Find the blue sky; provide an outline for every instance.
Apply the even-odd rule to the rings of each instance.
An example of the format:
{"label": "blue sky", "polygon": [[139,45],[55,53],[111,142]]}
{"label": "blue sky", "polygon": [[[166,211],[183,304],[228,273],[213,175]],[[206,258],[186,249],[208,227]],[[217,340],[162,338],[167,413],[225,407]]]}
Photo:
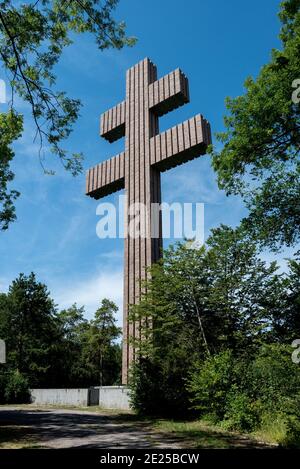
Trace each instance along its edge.
{"label": "blue sky", "polygon": [[[164,130],[200,112],[210,121],[214,133],[223,129],[224,97],[242,95],[244,79],[248,76],[257,74],[261,66],[268,61],[271,49],[280,45],[278,40],[279,24],[277,14],[279,7],[279,0],[254,0],[250,3],[237,0],[192,0],[184,2],[177,0],[121,0],[115,16],[127,22],[128,34],[139,37],[137,46],[119,51],[108,50],[102,53],[97,49],[91,36],[77,37],[73,45],[66,50],[58,67],[58,88],[66,90],[69,95],[81,99],[83,104],[81,115],[65,147],[73,151],[82,151],[85,155],[85,169],[123,150],[124,139],[111,145],[99,137],[99,114],[125,98],[125,70],[147,56],[157,65],[159,77],[180,66],[189,78],[191,100],[189,104],[160,119],[160,129]],[[46,155],[48,166],[57,169],[57,176],[44,176],[37,157],[37,147],[33,142],[34,128],[26,105],[19,103],[19,109],[26,115],[26,130],[21,140],[15,145],[16,155],[12,167],[17,176],[13,184],[22,194],[17,203],[18,219],[7,232],[0,233],[0,291],[6,291],[10,282],[21,272],[35,272],[39,280],[45,282],[59,307],[67,307],[75,302],[86,307],[86,315],[90,317],[103,297],[110,297],[122,308],[123,258],[123,240],[99,240],[95,232],[97,221],[96,210],[97,202],[84,196],[85,184],[84,175],[73,178]],[[162,178],[163,198],[164,202],[205,202],[205,229],[206,237],[211,228],[223,223],[235,226],[246,212],[240,199],[236,197],[227,198],[223,192],[218,190],[208,157],[202,157],[163,174]],[[117,195],[112,195],[104,201],[117,201]],[[285,253],[278,257],[282,265]],[[272,255],[266,254],[266,259],[271,259]]]}

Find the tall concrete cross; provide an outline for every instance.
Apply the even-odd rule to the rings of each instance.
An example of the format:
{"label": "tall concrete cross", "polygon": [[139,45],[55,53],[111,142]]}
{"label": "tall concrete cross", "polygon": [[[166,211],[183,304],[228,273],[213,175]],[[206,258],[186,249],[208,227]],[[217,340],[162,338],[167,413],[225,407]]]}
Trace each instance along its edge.
{"label": "tall concrete cross", "polygon": [[[206,153],[207,146],[211,143],[210,125],[200,114],[160,134],[158,118],[189,101],[188,80],[179,68],[158,80],[156,66],[147,58],[127,70],[126,78],[126,99],[101,115],[100,134],[111,143],[125,135],[125,151],[88,170],[86,180],[86,194],[97,199],[124,188],[126,192],[125,223],[124,309],[123,324],[123,348],[122,383],[127,384],[128,370],[130,365],[135,358],[135,350],[127,338],[132,337],[139,339],[139,324],[128,321],[128,305],[138,303],[141,296],[141,280],[146,278],[146,269],[161,257],[162,243],[161,216],[157,211],[151,211],[152,204],[161,203],[161,188],[160,173]],[[144,204],[146,209],[141,222],[140,232],[132,236],[126,235],[126,230],[132,218],[129,208],[136,203]],[[158,226],[158,236],[151,238],[151,226]]]}

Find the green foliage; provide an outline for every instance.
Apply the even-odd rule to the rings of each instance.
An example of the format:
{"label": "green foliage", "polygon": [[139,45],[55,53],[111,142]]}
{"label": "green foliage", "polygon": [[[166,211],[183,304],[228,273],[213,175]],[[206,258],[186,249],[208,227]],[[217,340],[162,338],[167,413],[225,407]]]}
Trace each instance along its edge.
{"label": "green foliage", "polygon": [[131,370],[130,383],[130,398],[132,407],[136,410],[138,414],[145,415],[159,415],[163,406],[161,401],[162,395],[158,391],[158,383],[162,382],[159,370],[146,358],[142,358],[135,364]]}
{"label": "green foliage", "polygon": [[292,340],[297,339],[299,335],[300,327],[300,257],[298,252],[298,257],[289,261],[289,267],[290,273],[288,277],[287,284],[287,293],[284,299],[286,305],[284,323],[286,327],[286,335]]}
{"label": "green foliage", "polygon": [[236,391],[233,388],[227,396],[226,403],[226,409],[224,417],[224,421],[222,426],[229,429],[247,431],[251,431],[255,429],[259,421],[259,417],[258,410],[255,403],[252,402],[249,396],[245,393]]}
{"label": "green foliage", "polygon": [[[282,443],[289,446],[295,446],[300,447],[300,399],[299,386],[294,396],[287,400],[287,404],[284,415],[285,417],[287,431],[284,439]],[[298,387],[299,385],[299,378],[298,380]]]}
{"label": "green foliage", "polygon": [[[219,228],[213,229],[211,235],[207,241],[208,248],[206,254],[203,272],[205,276],[207,284],[206,294],[200,293],[206,302],[210,321],[210,328],[214,326],[213,350],[218,351],[229,347],[233,352],[246,348],[249,354],[257,344],[261,343],[271,321],[269,315],[277,305],[277,301],[273,296],[274,283],[279,282],[276,274],[277,266],[275,261],[268,266],[259,257],[255,243],[246,239],[243,230],[239,229],[235,230],[222,224]],[[218,329],[211,321],[211,317],[217,318]],[[274,303],[272,307],[268,301],[271,297]]]}
{"label": "green foliage", "polygon": [[8,228],[9,222],[15,220],[15,214],[14,201],[19,195],[17,191],[8,189],[8,184],[13,180],[14,176],[13,172],[10,169],[10,163],[14,156],[14,153],[11,147],[12,142],[18,138],[22,131],[22,117],[12,110],[6,114],[0,113],[0,178],[0,229],[4,230]]}
{"label": "green foliage", "polygon": [[7,403],[11,404],[20,403],[26,403],[30,402],[29,384],[28,379],[17,370],[13,370],[7,373],[0,372],[0,403],[2,404]]}
{"label": "green foliage", "polygon": [[96,312],[94,318],[89,321],[84,318],[84,307],[79,307],[75,304],[57,314],[57,323],[59,331],[59,337],[56,348],[56,363],[52,386],[59,382],[59,387],[87,387],[100,384],[109,385],[120,384],[121,368],[121,345],[115,341],[120,337],[120,330],[115,323],[115,316],[118,310],[117,306],[109,300],[103,298],[100,308]]}
{"label": "green foliage", "polygon": [[2,334],[2,338],[6,341],[7,347],[7,365],[12,369],[16,369],[30,380],[31,387],[42,383],[46,373],[49,375],[55,370],[55,350],[58,333],[55,317],[56,310],[53,302],[45,285],[37,281],[33,273],[28,276],[21,274],[17,279],[13,281],[5,298],[0,303],[0,314],[1,322],[0,329]]}
{"label": "green foliage", "polygon": [[188,389],[190,393],[193,406],[202,415],[214,415],[219,421],[223,419],[227,401],[227,397],[230,391],[234,381],[234,360],[231,351],[224,351],[219,354],[209,358],[200,364],[196,365],[196,370],[192,372],[188,384]]}
{"label": "green foliage", "polygon": [[0,370],[0,404],[3,404],[5,401],[5,393],[6,381],[6,377],[2,370]]}
{"label": "green foliage", "polygon": [[[69,1],[47,0],[14,4],[12,0],[1,0],[0,5],[0,56],[1,64],[9,76],[12,93],[9,112],[0,114],[0,151],[1,155],[0,170],[0,228],[7,229],[9,223],[15,219],[14,199],[18,196],[17,191],[9,191],[7,185],[14,177],[9,165],[14,155],[10,145],[22,132],[22,116],[18,115],[14,98],[15,94],[29,104],[36,129],[36,138],[40,145],[39,158],[43,167],[43,147],[45,143],[51,148],[52,153],[58,157],[66,169],[75,175],[82,171],[82,153],[75,153],[71,155],[62,147],[62,142],[68,138],[79,115],[81,104],[79,100],[68,97],[65,92],[56,89],[56,77],[54,70],[66,47],[70,45],[75,34],[90,33],[94,35],[97,46],[101,51],[110,47],[118,49],[135,44],[135,39],[126,37],[124,22],[116,22],[112,16],[119,0],[106,0],[102,2],[95,0],[73,0]],[[43,168],[49,174],[53,172]]]}
{"label": "green foliage", "polygon": [[17,370],[15,370],[8,375],[4,395],[6,403],[26,403],[30,402],[29,384],[28,379],[24,376]]}
{"label": "green foliage", "polygon": [[58,313],[50,296],[46,286],[36,280],[34,273],[27,276],[21,274],[11,285],[7,294],[0,294],[0,337],[6,341],[7,353],[7,363],[2,365],[0,371],[0,399],[1,403],[10,402],[25,402],[27,387],[87,387],[102,384],[120,384],[121,368],[121,345],[115,341],[120,335],[120,330],[115,324],[115,315],[119,309],[114,303],[106,299],[103,300],[100,307],[95,314],[95,318],[89,321],[84,318],[84,308],[74,305]]}
{"label": "green foliage", "polygon": [[261,401],[266,410],[273,411],[275,407],[284,412],[288,411],[288,402],[290,399],[293,401],[300,389],[300,369],[291,361],[292,347],[278,344],[269,344],[261,347],[250,367],[250,374],[249,379],[253,396]]}
{"label": "green foliage", "polygon": [[300,191],[300,164],[299,160],[300,138],[300,105],[294,102],[292,98],[294,80],[299,79],[300,61],[300,0],[287,0],[282,2],[280,16],[282,27],[280,35],[283,50],[273,50],[270,62],[262,68],[256,79],[248,78],[245,83],[246,93],[236,98],[227,99],[228,114],[225,118],[226,131],[217,135],[218,140],[223,143],[223,148],[220,152],[212,151],[213,166],[218,175],[219,187],[226,190],[226,194],[241,194],[249,210],[249,216],[242,222],[251,240],[254,236],[257,241],[274,249],[280,248],[282,244],[293,245],[300,239]]}
{"label": "green foliage", "polygon": [[175,417],[195,413],[201,418],[212,420],[227,429],[243,431],[257,431],[271,435],[271,419],[275,426],[271,439],[285,445],[299,443],[298,436],[300,373],[299,368],[292,361],[292,340],[297,338],[299,318],[299,262],[297,258],[289,261],[289,273],[278,275],[276,262],[268,266],[259,258],[255,243],[245,238],[243,230],[222,226],[213,230],[205,248],[196,250],[184,245],[169,248],[163,260],[151,270],[151,278],[143,285],[145,293],[140,304],[131,309],[131,319],[140,322],[140,333],[144,339],[139,346],[139,356],[134,366],[130,385],[132,405],[141,414],[169,416]]}
{"label": "green foliage", "polygon": [[[150,372],[152,381],[152,370],[156,370],[158,380],[154,380],[149,391],[151,395],[156,392],[160,397],[160,401],[155,400],[157,407],[155,413],[181,413],[188,412],[190,407],[188,391],[186,384],[196,363],[206,370],[198,392],[206,393],[205,383],[215,382],[216,387],[208,391],[206,404],[203,400],[201,405],[207,406],[205,412],[219,414],[223,407],[222,394],[227,392],[223,377],[218,385],[217,377],[213,372],[214,359],[224,360],[224,380],[228,371],[226,367],[228,349],[234,358],[244,350],[250,355],[263,343],[273,340],[277,332],[271,327],[274,322],[283,324],[285,312],[280,298],[274,300],[274,286],[283,298],[286,285],[276,273],[277,266],[274,262],[269,266],[259,259],[254,244],[243,238],[243,232],[224,226],[213,230],[205,248],[191,249],[184,245],[169,248],[166,252],[163,260],[151,270],[151,279],[145,284],[145,294],[140,304],[131,309],[131,319],[141,323],[142,343],[136,342],[141,355],[147,362],[137,362],[135,369],[135,380],[131,383],[134,407],[141,412],[150,408],[152,397],[147,398],[147,390],[141,388],[146,372]],[[219,392],[218,399],[212,400],[209,391]]]}
{"label": "green foliage", "polygon": [[260,440],[272,443],[274,443],[285,445],[287,442],[287,429],[286,416],[281,413],[277,412],[272,412],[268,413],[264,413],[261,418],[261,423],[256,433]]}
{"label": "green foliage", "polygon": [[191,401],[196,409],[204,416],[208,413],[213,413],[226,429],[249,431],[270,426],[270,414],[274,414],[271,420],[279,419],[280,426],[284,421],[284,433],[285,443],[294,441],[298,438],[299,402],[300,374],[299,370],[291,361],[291,347],[275,344],[269,344],[260,347],[253,357],[243,356],[233,358],[231,351],[224,352],[206,360],[201,366],[196,368],[191,374],[188,388],[191,394]]}
{"label": "green foliage", "polygon": [[[185,382],[188,376],[188,368],[186,358],[179,349],[178,353],[173,356],[170,354],[164,358],[157,356],[144,358],[142,357],[137,361],[133,367],[130,379],[130,394],[132,406],[138,414],[161,416],[180,416],[189,414],[189,408],[188,393],[185,387]],[[176,353],[176,348],[171,350]]]}
{"label": "green foliage", "polygon": [[[146,361],[137,362],[134,371],[134,378],[131,382],[132,392],[132,401],[139,412],[144,411],[167,415],[181,414],[187,411],[188,405],[188,395],[185,389],[185,379],[187,379],[189,368],[197,356],[197,352],[208,353],[204,320],[201,305],[199,301],[199,293],[196,289],[198,279],[200,284],[205,280],[198,261],[203,257],[203,251],[194,251],[187,249],[183,246],[179,246],[177,251],[171,248],[167,251],[162,264],[155,266],[152,272],[152,281],[147,284],[147,293],[139,305],[132,309],[130,316],[131,320],[140,322],[143,341],[136,344],[139,348],[141,356],[144,356]],[[158,378],[150,385],[152,378],[151,369]],[[146,372],[150,373],[149,379],[145,379]],[[150,394],[148,399],[147,390],[148,384]],[[155,400],[154,394],[158,396]]]}
{"label": "green foliage", "polygon": [[100,306],[95,314],[95,318],[91,322],[87,334],[87,355],[94,370],[94,376],[98,373],[99,378],[95,381],[101,385],[120,384],[121,364],[121,352],[120,347],[115,341],[121,336],[121,329],[116,326],[116,320],[115,316],[119,308],[111,301],[107,299],[103,299]]}
{"label": "green foliage", "polygon": [[89,323],[84,317],[84,307],[79,307],[74,303],[70,308],[60,311],[57,315],[59,334],[59,339],[57,343],[56,354],[56,372],[54,381],[62,387],[70,387],[77,386],[81,387],[88,386],[93,382],[89,368],[85,359],[84,352],[87,345],[87,333],[89,329]]}

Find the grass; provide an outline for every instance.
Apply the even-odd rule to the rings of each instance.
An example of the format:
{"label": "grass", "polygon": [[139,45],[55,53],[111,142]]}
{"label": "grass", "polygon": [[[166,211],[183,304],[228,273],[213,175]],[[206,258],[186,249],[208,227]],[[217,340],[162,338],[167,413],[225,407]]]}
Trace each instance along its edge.
{"label": "grass", "polygon": [[30,429],[26,426],[6,425],[4,426],[0,426],[0,449],[20,449],[41,448],[42,446],[37,443],[34,436],[30,434]]}
{"label": "grass", "polygon": [[208,426],[201,421],[185,422],[180,422],[169,420],[158,420],[154,425],[155,430],[160,433],[173,435],[172,436],[185,441],[186,445],[196,448],[226,448],[230,447],[229,443],[223,438],[224,432]]}
{"label": "grass", "polygon": [[103,415],[107,414],[108,415],[134,415],[133,411],[129,410],[109,409],[98,406],[85,406],[65,405],[61,405],[57,404],[57,405],[52,404],[52,405],[21,404],[6,404],[4,405],[0,405],[0,412],[2,408],[10,408],[23,410],[34,411],[56,410],[60,409],[61,410],[73,410],[100,413]]}
{"label": "grass", "polygon": [[[95,407],[94,412],[107,412],[113,420],[122,423],[143,423],[146,428],[155,434],[170,437],[183,443],[184,447],[199,448],[230,448],[269,447],[276,446],[281,442],[277,439],[279,435],[275,435],[275,430],[272,438],[271,434],[271,424],[268,434],[266,427],[263,431],[251,434],[241,433],[227,430],[218,425],[216,425],[207,420],[176,420],[162,419],[150,417],[141,417],[133,412],[119,411],[115,410],[113,417],[110,411]],[[284,433],[282,433],[282,442],[286,432],[286,427],[284,427]]]}
{"label": "grass", "polygon": [[199,449],[204,448],[217,448],[221,449],[232,448],[257,448],[267,446],[269,445],[263,441],[259,441],[259,439],[253,435],[242,434],[235,432],[230,432],[208,422],[200,420],[190,421],[157,420],[153,425],[154,430],[157,432],[174,436],[183,442],[185,447],[195,448]]}
{"label": "grass", "polygon": [[270,417],[265,420],[262,424],[261,428],[257,431],[255,433],[256,436],[272,444],[282,444],[285,442],[287,433],[286,422],[282,418],[278,417],[276,418]]}
{"label": "grass", "polygon": [[300,428],[299,421],[295,418],[296,419],[289,418],[285,415],[280,413],[270,414],[268,413],[263,416],[262,421],[261,428],[254,434],[259,437],[272,444],[276,443],[282,447],[289,447],[300,448]]}

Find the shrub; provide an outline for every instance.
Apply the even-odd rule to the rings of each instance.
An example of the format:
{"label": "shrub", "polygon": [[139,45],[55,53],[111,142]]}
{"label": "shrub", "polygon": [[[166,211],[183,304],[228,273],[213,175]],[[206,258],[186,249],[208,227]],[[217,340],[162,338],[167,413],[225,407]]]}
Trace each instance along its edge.
{"label": "shrub", "polygon": [[269,344],[261,347],[249,367],[248,388],[252,395],[261,400],[266,411],[272,411],[276,410],[286,412],[288,406],[292,405],[292,401],[300,387],[300,369],[291,361],[291,354],[292,350],[289,346],[277,344]]}
{"label": "shrub", "polygon": [[133,367],[130,380],[130,397],[132,408],[139,414],[148,415],[177,417],[189,414],[189,407],[188,394],[185,388],[184,382],[185,378],[185,371],[178,367],[172,369],[163,367],[158,363],[152,361],[148,358],[140,358]]}
{"label": "shrub", "polygon": [[5,385],[4,398],[6,403],[26,403],[30,402],[30,397],[29,386],[27,378],[21,374],[17,369],[8,373]]}
{"label": "shrub", "polygon": [[153,366],[150,360],[141,358],[138,362],[136,362],[132,368],[130,379],[130,390],[129,388],[131,407],[139,414],[145,414],[147,415],[156,414],[160,406],[158,401],[159,399],[159,394],[157,390],[158,373]]}
{"label": "shrub", "polygon": [[293,397],[285,399],[284,408],[284,412],[286,424],[287,431],[286,432],[286,436],[283,442],[286,446],[295,446],[300,447],[300,395],[298,391]]}
{"label": "shrub", "polygon": [[5,393],[6,381],[6,377],[4,373],[0,373],[0,404],[4,404],[5,402]]}
{"label": "shrub", "polygon": [[188,388],[191,394],[191,402],[194,408],[198,410],[202,417],[208,414],[215,415],[225,428],[238,430],[251,431],[259,429],[260,432],[268,434],[279,443],[287,445],[298,445],[300,441],[300,397],[297,393],[300,388],[300,369],[291,361],[291,351],[288,346],[277,344],[270,344],[261,346],[254,357],[249,358],[245,357],[234,358],[230,351],[226,351],[207,359],[206,361],[197,367],[190,377]]}
{"label": "shrub", "polygon": [[299,419],[296,415],[291,415],[287,417],[286,426],[287,428],[286,435],[282,442],[284,446],[300,447],[300,424]]}
{"label": "shrub", "polygon": [[207,414],[214,415],[220,420],[224,420],[227,398],[227,396],[232,386],[234,371],[234,363],[232,354],[230,351],[226,351],[209,358],[205,361],[197,366],[195,371],[190,376],[188,387],[191,397],[191,401],[194,409],[198,410],[202,416]]}
{"label": "shrub", "polygon": [[255,429],[259,421],[258,410],[254,403],[247,394],[237,391],[232,390],[227,396],[226,401],[226,410],[224,420],[222,424],[223,427],[234,430],[251,431]]}

